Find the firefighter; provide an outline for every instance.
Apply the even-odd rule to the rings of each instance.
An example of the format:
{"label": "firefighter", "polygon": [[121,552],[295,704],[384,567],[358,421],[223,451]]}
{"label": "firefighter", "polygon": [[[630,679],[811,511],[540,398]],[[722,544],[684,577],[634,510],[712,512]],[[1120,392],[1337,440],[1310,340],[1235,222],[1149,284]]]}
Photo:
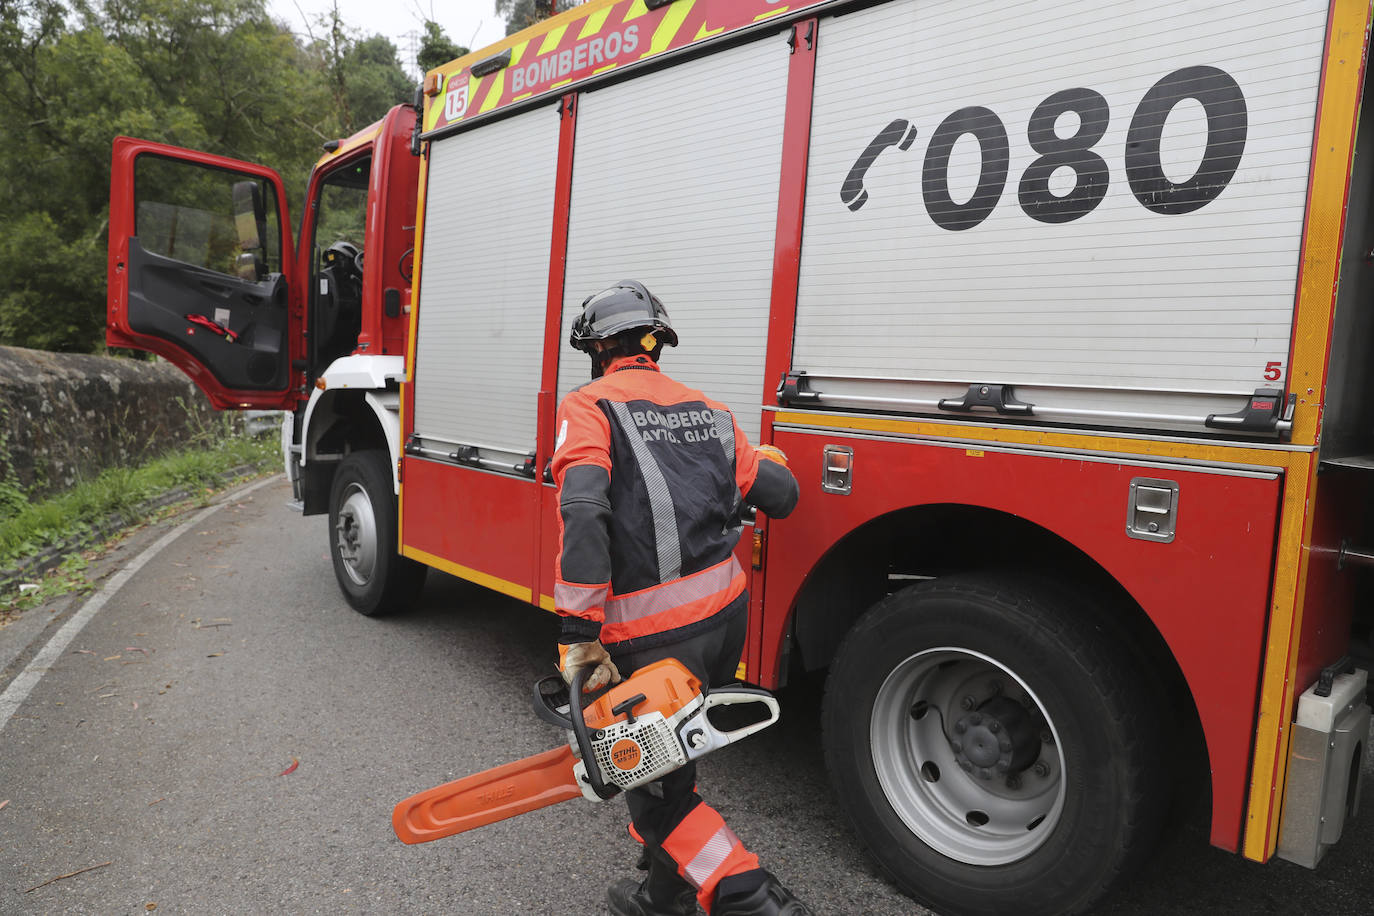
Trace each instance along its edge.
{"label": "firefighter", "polygon": [[[748,602],[745,574],[735,558],[741,498],[777,519],[793,510],[800,492],[780,450],[751,446],[726,407],[660,373],[657,362],[662,348],[679,343],[664,306],[641,282],[626,280],[587,298],[571,332],[570,344],[591,356],[593,381],[569,393],[558,407],[552,468],[560,502],[560,547],[554,601],[561,618],[559,666],[567,682],[579,667],[596,666],[585,688],[592,691],[659,659],[676,657],[708,687],[733,680],[745,640]],[[695,765],[690,763],[655,782],[626,793],[634,837],[643,844],[644,881],[623,878],[608,889],[609,911],[618,916],[688,916],[696,911],[694,898],[713,916],[806,916],[810,912],[766,870],[695,791]]]}

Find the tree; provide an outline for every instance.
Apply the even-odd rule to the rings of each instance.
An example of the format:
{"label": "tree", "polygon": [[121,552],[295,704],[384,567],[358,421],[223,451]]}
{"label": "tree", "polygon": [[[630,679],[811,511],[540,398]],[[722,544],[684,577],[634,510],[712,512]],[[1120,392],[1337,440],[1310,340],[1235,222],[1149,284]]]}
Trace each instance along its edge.
{"label": "tree", "polygon": [[438,24],[431,20],[425,20],[424,30],[416,60],[419,69],[424,73],[450,61],[469,53],[470,49],[457,44],[447,37]]}
{"label": "tree", "polygon": [[551,5],[556,5],[556,12],[563,12],[579,4],[577,0],[495,0],[495,12],[506,20],[506,34],[511,35],[555,14]]}
{"label": "tree", "polygon": [[341,136],[346,136],[382,117],[394,105],[411,100],[415,87],[399,62],[396,49],[390,40],[380,35],[363,38],[343,21],[336,5],[327,16],[321,17],[319,24],[327,29],[327,37],[313,40],[312,49],[317,54],[333,95],[333,108],[339,119]]}

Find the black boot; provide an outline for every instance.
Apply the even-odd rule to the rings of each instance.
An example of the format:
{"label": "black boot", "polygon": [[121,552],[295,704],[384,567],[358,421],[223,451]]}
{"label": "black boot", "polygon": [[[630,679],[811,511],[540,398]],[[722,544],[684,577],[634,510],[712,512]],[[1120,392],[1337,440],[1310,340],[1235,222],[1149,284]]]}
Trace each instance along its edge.
{"label": "black boot", "polygon": [[630,878],[622,878],[608,888],[607,895],[608,910],[612,916],[693,916],[697,912],[695,894],[690,888],[676,899],[657,903],[649,894],[647,881],[642,883]]}
{"label": "black boot", "polygon": [[795,897],[770,874],[764,871],[765,879],[750,890],[735,890],[731,885],[731,876],[721,881],[718,887],[715,903],[711,910],[712,916],[812,916],[811,911]]}
{"label": "black boot", "polygon": [[693,916],[697,913],[695,889],[678,875],[676,865],[664,852],[651,853],[646,848],[637,867],[648,872],[643,883],[629,878],[619,880],[607,890],[608,911],[615,916]]}

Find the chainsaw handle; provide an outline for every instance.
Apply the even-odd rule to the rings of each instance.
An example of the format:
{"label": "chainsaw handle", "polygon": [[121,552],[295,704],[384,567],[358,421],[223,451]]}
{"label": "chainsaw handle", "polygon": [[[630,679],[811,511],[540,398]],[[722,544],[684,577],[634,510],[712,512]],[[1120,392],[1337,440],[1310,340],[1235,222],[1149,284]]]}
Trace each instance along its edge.
{"label": "chainsaw handle", "polygon": [[[684,749],[689,759],[695,759],[756,733],[774,724],[780,716],[780,707],[776,699],[768,691],[752,688],[734,687],[705,694],[700,712],[681,727],[684,739]],[[768,717],[732,730],[721,730],[711,723],[707,715],[710,709],[720,706],[761,704],[768,709]]]}
{"label": "chainsaw handle", "polygon": [[574,734],[591,788],[599,798],[604,800],[613,797],[620,792],[619,787],[606,784],[602,778],[589,730],[585,720],[583,708],[583,687],[587,679],[595,671],[596,665],[585,665],[574,670],[571,683],[569,687],[570,717]]}

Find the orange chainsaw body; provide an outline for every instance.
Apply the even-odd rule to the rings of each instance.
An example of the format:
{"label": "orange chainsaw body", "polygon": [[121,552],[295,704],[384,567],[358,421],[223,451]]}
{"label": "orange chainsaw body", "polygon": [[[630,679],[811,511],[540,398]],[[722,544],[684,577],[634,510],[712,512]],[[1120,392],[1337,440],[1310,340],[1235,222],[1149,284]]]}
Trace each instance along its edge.
{"label": "orange chainsaw body", "polygon": [[[463,832],[586,794],[576,773],[579,754],[570,746],[563,746],[441,785],[406,799],[395,807],[391,823],[399,839],[408,844],[422,843]],[[619,722],[656,713],[669,720],[702,698],[701,682],[676,659],[664,659],[640,670],[592,702],[584,712],[588,727],[601,730]],[[629,771],[640,761],[641,749],[632,739],[622,738],[609,749],[609,759],[618,767]],[[645,698],[635,703],[633,709],[616,714],[615,708],[641,695]]]}

